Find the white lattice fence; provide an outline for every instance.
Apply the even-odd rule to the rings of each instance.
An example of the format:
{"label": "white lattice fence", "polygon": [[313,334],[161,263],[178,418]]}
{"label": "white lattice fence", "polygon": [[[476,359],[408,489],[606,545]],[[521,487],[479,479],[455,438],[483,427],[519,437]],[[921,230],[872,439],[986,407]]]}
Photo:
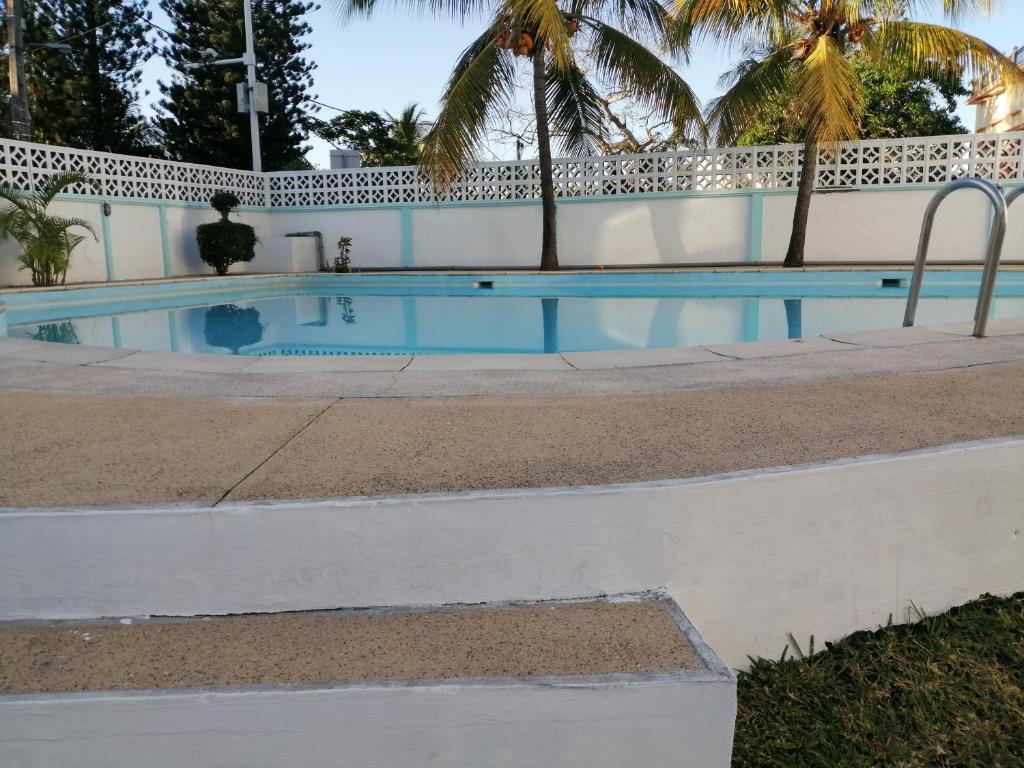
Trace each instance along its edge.
{"label": "white lattice fence", "polygon": [[104,197],[191,202],[207,202],[215,191],[225,190],[236,193],[244,205],[266,206],[266,179],[264,175],[246,171],[113,154],[9,140],[0,140],[0,182],[7,182],[20,189],[33,189],[42,180],[60,172],[77,171],[84,173],[94,181],[91,185],[76,185],[67,191],[74,193],[99,195]]}
{"label": "white lattice fence", "polygon": [[[772,146],[556,160],[554,170],[557,196],[573,197],[675,192],[708,192],[796,187],[804,148],[800,145]],[[818,188],[889,186],[944,183],[965,176],[976,175],[1005,183],[1024,179],[1024,133],[990,135],[965,135],[856,142],[819,151]],[[415,167],[269,173],[270,205],[274,206],[399,204],[436,201],[431,188]],[[495,201],[537,199],[540,195],[538,164],[533,160],[481,163],[448,191],[445,201]]]}
{"label": "white lattice fence", "polygon": [[[204,202],[217,190],[235,191],[246,205],[280,207],[410,204],[438,202],[431,186],[415,167],[257,173],[4,140],[0,143],[0,179],[21,188],[32,188],[39,179],[60,171],[78,169],[95,180],[94,188],[72,190],[109,197]],[[560,159],[553,166],[557,196],[580,197],[683,192],[713,193],[752,189],[785,189],[797,186],[803,151],[801,144],[638,155]],[[859,141],[819,151],[817,182],[818,188],[891,186],[944,183],[961,177],[975,175],[1002,182],[1024,181],[1024,133]],[[504,201],[537,199],[541,195],[537,160],[484,162],[449,189],[442,201]]]}

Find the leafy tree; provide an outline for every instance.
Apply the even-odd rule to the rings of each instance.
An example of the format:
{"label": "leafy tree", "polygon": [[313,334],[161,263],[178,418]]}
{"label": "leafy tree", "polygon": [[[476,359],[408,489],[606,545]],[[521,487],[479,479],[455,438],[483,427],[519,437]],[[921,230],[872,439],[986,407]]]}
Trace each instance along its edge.
{"label": "leafy tree", "polygon": [[[211,66],[185,72],[182,65],[199,61],[199,52],[212,47],[223,58],[239,58],[245,50],[242,0],[160,0],[160,6],[172,20],[174,33],[162,52],[169,67],[177,72],[169,82],[160,82],[162,98],[157,122],[169,155],[178,160],[236,168],[252,168],[248,115],[237,113],[236,84],[245,82],[245,68],[241,65]],[[253,0],[253,18],[258,80],[268,83],[270,113],[259,115],[263,168],[272,171],[301,166],[305,152],[307,103],[311,100],[312,73],[315,68],[302,54],[310,47],[302,38],[312,30],[303,18],[317,6],[306,0]]]}
{"label": "leafy tree", "polygon": [[[784,104],[786,113],[806,130],[804,158],[785,266],[798,267],[803,265],[806,231],[819,147],[858,137],[869,100],[852,59],[858,54],[868,62],[884,62],[911,80],[942,76],[958,82],[967,72],[982,77],[992,76],[1024,85],[1024,73],[995,48],[966,33],[946,26],[908,20],[905,15],[927,4],[919,0],[676,0],[682,40],[712,36],[726,44],[743,44],[750,55],[724,78],[730,89],[712,103],[707,119],[720,143],[731,143]],[[995,0],[941,0],[941,6],[948,19],[955,21],[973,13],[991,11]]]}
{"label": "leafy tree", "polygon": [[[488,124],[508,109],[513,99],[520,59],[530,76],[538,146],[542,208],[542,246],[540,264],[542,270],[558,269],[551,141],[553,128],[563,152],[574,155],[594,154],[607,132],[600,93],[579,63],[584,56],[591,62],[594,76],[617,90],[629,90],[640,104],[657,109],[676,126],[684,129],[701,119],[696,97],[678,74],[642,41],[650,41],[659,46],[666,44],[671,25],[668,8],[657,0],[497,0],[489,5],[492,16],[487,29],[460,55],[443,96],[441,110],[421,149],[421,162],[441,191],[470,167],[486,137]],[[433,0],[405,0],[412,10],[446,13],[460,20],[481,10],[481,4],[470,0],[437,3]],[[372,13],[378,0],[336,0],[348,13]]]}
{"label": "leafy tree", "polygon": [[400,166],[417,164],[419,157],[419,147],[427,131],[422,112],[415,103],[404,109],[398,119],[385,112],[384,116],[374,111],[345,110],[327,122],[316,122],[312,128],[320,137],[332,144],[361,152],[363,166]]}
{"label": "leafy tree", "polygon": [[34,43],[65,40],[70,47],[68,52],[34,49],[28,54],[34,133],[37,141],[109,152],[148,155],[157,152],[151,127],[137,106],[142,66],[152,51],[148,39],[150,14],[145,0],[38,0],[34,4],[36,26],[48,30],[44,38],[28,37],[26,41]]}
{"label": "leafy tree", "polygon": [[[905,72],[885,62],[875,62],[856,55],[850,60],[863,88],[865,101],[858,127],[858,139],[875,139],[958,134],[968,132],[956,113],[957,97],[970,93],[960,81],[937,73],[931,77],[921,78],[908,77]],[[806,134],[806,125],[791,103],[781,100],[763,108],[764,117],[737,138],[736,143],[740,146],[770,145],[801,142]]]}

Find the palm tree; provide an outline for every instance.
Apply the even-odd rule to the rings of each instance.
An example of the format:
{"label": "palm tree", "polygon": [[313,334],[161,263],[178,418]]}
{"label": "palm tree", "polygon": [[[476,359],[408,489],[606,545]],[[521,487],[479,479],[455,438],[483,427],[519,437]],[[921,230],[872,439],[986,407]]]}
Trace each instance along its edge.
{"label": "palm tree", "polygon": [[[659,111],[674,129],[683,130],[702,125],[699,104],[686,82],[643,41],[665,46],[672,23],[666,0],[496,0],[492,8],[470,0],[405,0],[412,9],[449,14],[458,21],[486,9],[492,17],[486,29],[459,57],[442,97],[442,108],[421,147],[421,163],[441,193],[469,168],[484,144],[488,123],[513,104],[519,58],[530,69],[538,146],[543,218],[540,269],[558,269],[551,139],[553,127],[559,136],[561,152],[571,155],[596,155],[598,140],[606,137],[601,96],[588,75],[631,93],[640,106]],[[350,13],[371,13],[377,0],[336,0]],[[592,64],[592,73],[586,72],[579,62],[585,56]]]}
{"label": "palm tree", "polygon": [[410,156],[418,158],[422,143],[428,130],[428,124],[424,121],[425,113],[415,102],[404,108],[397,117],[388,113],[384,113],[392,125],[391,129],[393,138]]}
{"label": "palm tree", "polygon": [[736,68],[722,77],[729,90],[709,105],[708,124],[720,145],[728,145],[780,104],[788,104],[805,126],[805,144],[791,237],[783,266],[798,267],[803,265],[807,224],[820,147],[856,138],[864,101],[864,89],[850,61],[855,53],[870,61],[885,61],[914,77],[943,75],[961,79],[966,73],[1024,83],[1024,75],[1009,58],[978,38],[946,26],[909,20],[907,16],[922,6],[940,6],[953,23],[971,13],[989,13],[999,0],[734,0],[677,0],[677,19],[681,41],[710,37],[745,49],[747,56]]}
{"label": "palm tree", "polygon": [[46,211],[56,195],[73,185],[91,183],[88,177],[78,172],[68,172],[49,177],[34,193],[20,190],[7,183],[0,185],[0,198],[10,204],[0,212],[0,243],[12,237],[22,246],[22,253],[19,257],[21,268],[30,270],[34,286],[50,286],[64,283],[73,250],[85,239],[85,235],[70,231],[75,228],[82,228],[98,240],[93,224],[83,219],[52,215]]}

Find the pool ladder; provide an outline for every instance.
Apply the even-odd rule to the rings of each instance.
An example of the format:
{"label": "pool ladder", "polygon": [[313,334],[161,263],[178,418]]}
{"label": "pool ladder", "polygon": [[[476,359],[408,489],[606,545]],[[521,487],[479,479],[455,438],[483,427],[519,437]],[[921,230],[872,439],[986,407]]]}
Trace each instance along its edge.
{"label": "pool ladder", "polygon": [[914,324],[935,214],[942,201],[952,193],[960,189],[972,188],[981,190],[989,199],[994,211],[974,319],[973,336],[980,338],[985,335],[1006,229],[1008,207],[1024,193],[1024,185],[1006,193],[1005,199],[998,186],[983,178],[971,177],[956,180],[939,190],[929,203],[925,211],[903,323],[903,327],[910,327]]}

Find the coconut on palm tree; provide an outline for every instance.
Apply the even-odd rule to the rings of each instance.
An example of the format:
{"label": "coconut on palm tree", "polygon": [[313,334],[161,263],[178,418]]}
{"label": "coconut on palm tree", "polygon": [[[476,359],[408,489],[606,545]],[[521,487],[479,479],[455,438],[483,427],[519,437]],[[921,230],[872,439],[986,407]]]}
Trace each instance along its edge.
{"label": "coconut on palm tree", "polygon": [[22,269],[30,269],[33,286],[50,286],[64,283],[73,251],[85,239],[85,235],[72,230],[82,229],[98,240],[94,226],[84,219],[54,215],[48,212],[49,206],[57,195],[73,185],[87,185],[91,179],[78,172],[69,172],[55,175],[40,183],[34,192],[20,190],[7,183],[0,185],[0,199],[10,204],[0,212],[0,243],[13,237],[23,249],[18,258]]}
{"label": "coconut on palm tree", "polygon": [[[488,124],[512,106],[520,64],[529,72],[536,123],[543,217],[540,267],[544,270],[558,269],[552,153],[552,128],[557,135],[561,152],[576,156],[597,154],[597,140],[607,136],[601,97],[591,77],[631,94],[640,105],[659,112],[678,131],[702,125],[699,104],[686,82],[649,46],[667,47],[671,22],[667,0],[494,0],[492,7],[468,0],[438,3],[433,0],[405,0],[411,8],[449,14],[459,20],[486,10],[492,19],[485,30],[459,57],[443,95],[441,110],[421,145],[420,162],[441,193],[470,167],[485,141]],[[348,12],[371,13],[377,0],[337,0]],[[584,59],[590,63],[588,72],[581,63]]]}
{"label": "coconut on palm tree", "polygon": [[990,13],[998,0],[729,0],[676,0],[680,40],[711,38],[746,49],[747,57],[723,78],[729,89],[709,106],[708,123],[720,145],[729,145],[781,103],[788,104],[805,128],[805,146],[790,241],[784,263],[787,267],[803,266],[808,217],[820,148],[856,138],[864,104],[864,88],[850,60],[856,54],[868,61],[883,61],[913,77],[950,76],[959,79],[966,74],[1024,84],[1024,75],[1007,56],[981,40],[951,27],[911,20],[908,16],[923,7],[940,7],[952,22],[972,13]]}

